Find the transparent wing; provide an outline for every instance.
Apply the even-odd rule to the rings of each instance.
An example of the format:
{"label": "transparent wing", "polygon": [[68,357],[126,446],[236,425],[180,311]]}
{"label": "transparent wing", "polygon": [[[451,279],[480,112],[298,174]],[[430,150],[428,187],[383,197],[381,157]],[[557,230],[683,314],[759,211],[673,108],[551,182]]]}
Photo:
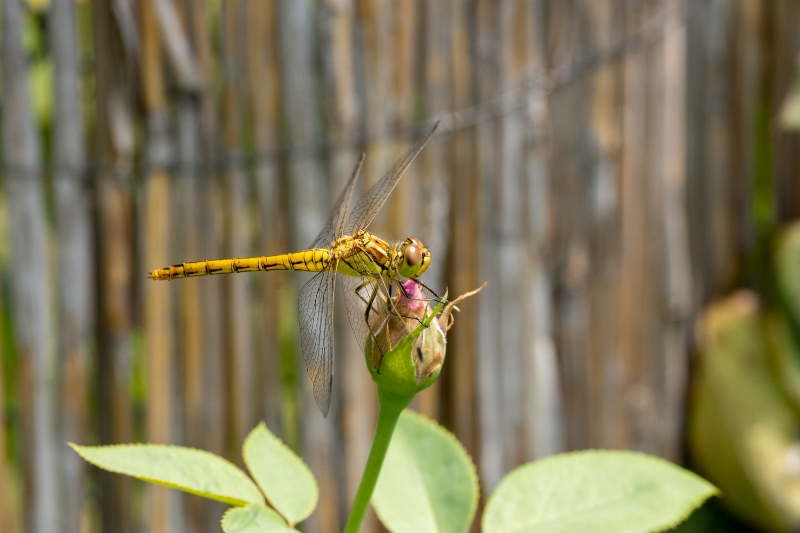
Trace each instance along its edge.
{"label": "transparent wing", "polygon": [[359,160],[352,174],[334,205],[329,216],[327,223],[311,245],[310,248],[328,247],[338,238],[341,236],[344,225],[345,216],[354,187],[363,164],[365,154],[362,152]]}
{"label": "transparent wing", "polygon": [[344,228],[344,234],[350,235],[361,229],[366,229],[379,211],[407,168],[429,140],[438,126],[438,120],[431,128],[428,133],[406,152],[381,179],[370,188],[354,207]]}
{"label": "transparent wing", "polygon": [[[367,321],[366,314],[367,304],[375,291],[375,295],[370,308],[370,316],[378,316],[383,305],[384,309],[386,305],[385,295],[388,291],[385,280],[381,278],[372,278],[364,276],[341,276],[344,289],[348,318],[359,348],[363,351],[367,339],[374,333]],[[373,320],[372,326],[376,329],[375,325]]]}
{"label": "transparent wing", "polygon": [[328,414],[331,398],[333,374],[333,318],[334,292],[336,272],[333,264],[333,269],[317,273],[302,287],[299,296],[299,319],[301,343],[301,349],[308,374],[312,382],[315,400],[325,418]]}

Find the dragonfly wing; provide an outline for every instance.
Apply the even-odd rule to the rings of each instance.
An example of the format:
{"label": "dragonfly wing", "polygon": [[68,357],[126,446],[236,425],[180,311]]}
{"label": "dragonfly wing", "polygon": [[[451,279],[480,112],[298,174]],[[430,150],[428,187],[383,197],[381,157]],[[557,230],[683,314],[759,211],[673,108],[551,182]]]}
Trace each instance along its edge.
{"label": "dragonfly wing", "polygon": [[299,318],[301,342],[301,349],[308,373],[313,385],[313,391],[316,402],[324,417],[327,417],[331,400],[333,373],[333,321],[334,292],[336,271],[333,269],[315,274],[301,289],[299,296]]}
{"label": "dragonfly wing", "polygon": [[356,182],[364,161],[365,154],[362,152],[359,160],[352,174],[332,209],[327,222],[323,229],[311,245],[310,248],[328,247],[341,235],[344,224],[345,214]]}
{"label": "dragonfly wing", "polygon": [[430,139],[438,126],[438,120],[431,128],[428,133],[406,152],[381,179],[372,186],[364,195],[355,206],[344,228],[344,234],[350,235],[361,229],[366,229],[395,187],[406,169]]}
{"label": "dragonfly wing", "polygon": [[[372,299],[370,310],[370,316],[378,317],[381,309],[386,307],[386,301],[385,294],[387,294],[386,281],[381,278],[372,278],[364,276],[343,276],[342,278],[349,321],[359,347],[363,351],[366,342],[369,337],[375,334],[368,323],[366,317],[367,304]],[[375,293],[374,300],[371,296]]]}

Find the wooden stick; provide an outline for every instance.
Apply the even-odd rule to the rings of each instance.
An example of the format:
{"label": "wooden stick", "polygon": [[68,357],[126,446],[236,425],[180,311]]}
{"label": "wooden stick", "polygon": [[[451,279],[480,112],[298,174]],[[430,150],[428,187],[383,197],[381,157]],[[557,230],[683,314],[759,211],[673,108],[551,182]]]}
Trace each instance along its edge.
{"label": "wooden stick", "polygon": [[11,279],[16,348],[19,359],[17,388],[20,392],[20,408],[23,449],[23,466],[27,498],[25,502],[25,532],[42,533],[58,530],[61,517],[59,486],[52,481],[58,478],[59,445],[56,430],[54,393],[50,371],[54,347],[50,341],[52,297],[46,268],[49,263],[46,247],[47,231],[43,202],[40,148],[31,101],[25,52],[21,33],[24,26],[21,0],[9,0],[2,3],[2,89],[5,111],[2,124],[3,151],[9,170],[6,180],[11,244]]}
{"label": "wooden stick", "polygon": [[[95,273],[91,255],[93,251],[93,232],[88,194],[85,185],[85,155],[74,1],[57,1],[52,4],[52,24],[47,27],[51,33],[50,52],[53,58],[55,74],[55,118],[53,126],[53,159],[56,169],[54,177],[59,254],[58,284],[59,302],[59,356],[61,372],[61,427],[64,441],[80,443],[86,442],[88,387],[87,368],[94,314]],[[85,493],[74,488],[83,486],[85,463],[75,454],[63,449],[61,461],[63,468],[62,484],[63,512],[62,530],[66,533],[80,533]]]}
{"label": "wooden stick", "polygon": [[[142,94],[146,115],[147,157],[150,164],[149,173],[145,176],[144,205],[144,261],[146,265],[168,263],[171,231],[171,186],[163,154],[168,153],[167,104],[163,76],[163,43],[154,9],[150,0],[141,0],[139,4],[141,16],[141,70]],[[174,343],[172,321],[172,304],[169,290],[154,283],[145,283],[143,292],[146,347],[147,407],[146,433],[148,441],[155,443],[173,443],[175,438],[173,426],[175,422],[174,365]],[[169,531],[178,518],[178,494],[163,487],[149,486],[146,519],[150,532],[159,533]]]}

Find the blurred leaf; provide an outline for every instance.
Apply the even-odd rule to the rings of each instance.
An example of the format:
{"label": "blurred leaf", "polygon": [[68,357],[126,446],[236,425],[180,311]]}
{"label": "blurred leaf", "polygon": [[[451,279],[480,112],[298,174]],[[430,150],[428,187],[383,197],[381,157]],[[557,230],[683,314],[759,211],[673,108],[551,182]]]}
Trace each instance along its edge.
{"label": "blurred leaf", "polygon": [[297,530],[289,527],[281,516],[271,509],[262,505],[251,504],[244,507],[235,507],[228,510],[223,517],[222,522],[222,528],[225,533],[297,533]]}
{"label": "blurred leaf", "polygon": [[53,103],[53,61],[41,59],[34,62],[31,68],[32,102],[36,117],[39,124],[45,125],[51,122]]}
{"label": "blurred leaf", "polygon": [[43,11],[47,10],[50,6],[50,0],[27,0],[27,3],[32,10],[37,11]]}
{"label": "blurred leaf", "polygon": [[468,530],[475,514],[479,491],[475,468],[466,452],[454,436],[432,421],[416,413],[404,411],[401,415],[390,445],[385,462],[372,497],[372,503],[383,524],[393,533],[463,532]]}
{"label": "blurred leaf", "polygon": [[788,130],[800,130],[800,61],[795,71],[793,81],[788,93],[783,102],[779,114],[779,120],[782,127]]}
{"label": "blurred leaf", "polygon": [[313,474],[301,459],[278,438],[267,429],[263,422],[251,431],[243,446],[243,457],[248,468],[272,506],[292,524],[296,524],[309,516],[316,506],[318,498],[318,488]]}
{"label": "blurred leaf", "polygon": [[800,223],[793,223],[784,230],[777,241],[774,260],[779,296],[780,312],[770,313],[765,321],[766,331],[766,338],[769,344],[768,354],[774,375],[786,395],[793,403],[795,408],[800,412]]}
{"label": "blurred leaf", "polygon": [[773,322],[774,316],[761,310],[759,298],[752,292],[743,290],[713,304],[703,313],[697,366],[690,404],[688,437],[692,457],[700,472],[723,491],[722,503],[738,516],[765,530],[783,530],[800,525],[800,478],[793,473],[799,469],[795,451],[799,435],[797,414],[781,390],[770,366],[770,350],[782,351],[791,348],[790,338]]}
{"label": "blurred leaf", "polygon": [[717,492],[715,487],[698,476],[665,460],[639,453],[607,450],[592,450],[558,455],[524,465],[511,472],[501,483],[487,502],[482,523],[484,533],[507,533],[590,531],[597,533],[642,533],[662,531],[683,521],[708,498]]}
{"label": "blurred leaf", "polygon": [[176,446],[145,444],[137,444],[102,446],[81,446],[70,444],[73,449],[87,461],[103,469],[113,472],[127,475],[153,483],[183,490],[190,493],[234,505],[245,505],[249,503],[263,503],[263,498],[257,487],[247,475],[234,465],[225,459],[206,451]]}
{"label": "blurred leaf", "polygon": [[775,257],[775,266],[779,287],[796,321],[800,320],[800,223],[794,223],[782,232],[777,243]]}

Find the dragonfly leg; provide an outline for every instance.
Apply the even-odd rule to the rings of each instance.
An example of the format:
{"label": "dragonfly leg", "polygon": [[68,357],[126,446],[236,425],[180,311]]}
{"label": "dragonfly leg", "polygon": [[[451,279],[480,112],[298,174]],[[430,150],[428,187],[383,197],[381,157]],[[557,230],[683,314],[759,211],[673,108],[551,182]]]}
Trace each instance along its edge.
{"label": "dragonfly leg", "polygon": [[[369,324],[370,312],[372,308],[372,305],[377,295],[378,289],[378,285],[376,279],[368,279],[353,289],[356,294],[366,305],[364,316],[365,322],[375,341],[375,336]],[[364,298],[361,293],[361,290],[374,283],[376,285],[372,290],[369,299]]]}
{"label": "dragonfly leg", "polygon": [[361,295],[360,291],[376,281],[375,279],[368,279],[353,289],[357,296],[369,307],[374,299],[375,297],[375,289],[369,299],[370,300],[366,299]]}
{"label": "dragonfly leg", "polygon": [[399,285],[406,299],[413,301],[424,301],[428,302],[432,301],[438,304],[442,302],[441,297],[434,291],[422,282],[420,280],[409,278],[412,281],[416,283],[434,295],[434,298],[429,298],[425,297],[421,298],[412,298],[407,292],[401,283]]}
{"label": "dragonfly leg", "polygon": [[376,284],[372,291],[371,295],[369,299],[366,303],[367,303],[365,313],[365,319],[369,325],[369,320],[370,312],[372,308],[372,305],[377,295],[379,287],[377,283]]}
{"label": "dragonfly leg", "polygon": [[413,281],[421,286],[435,296],[437,304],[442,302],[441,301],[441,297],[434,291],[429,287],[426,285],[421,281],[417,279],[413,279]]}
{"label": "dragonfly leg", "polygon": [[402,283],[398,283],[399,286],[405,298],[410,301],[422,301],[429,302],[433,301],[438,305],[442,301],[440,297],[431,289],[418,280],[409,278],[416,283],[417,283],[430,292],[436,297],[432,298],[425,297],[421,298],[415,298],[410,295],[403,286]]}

